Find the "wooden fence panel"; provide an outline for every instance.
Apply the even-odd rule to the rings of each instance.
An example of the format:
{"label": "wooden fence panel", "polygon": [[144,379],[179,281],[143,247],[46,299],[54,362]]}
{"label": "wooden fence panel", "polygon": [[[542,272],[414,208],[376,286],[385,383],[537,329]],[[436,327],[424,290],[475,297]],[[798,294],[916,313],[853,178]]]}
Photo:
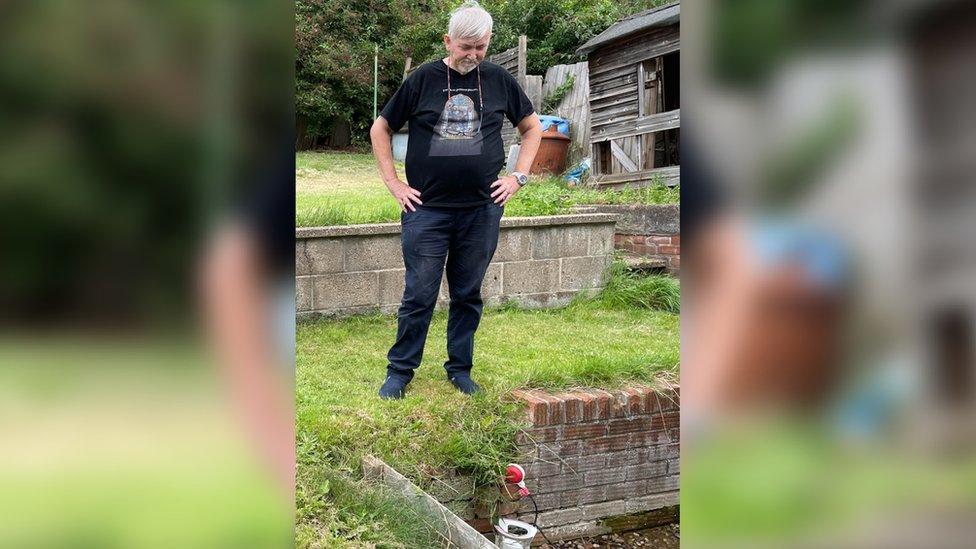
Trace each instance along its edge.
{"label": "wooden fence panel", "polygon": [[564,118],[571,121],[570,132],[571,142],[567,165],[571,166],[590,154],[589,140],[590,136],[590,123],[588,99],[589,91],[588,65],[586,61],[574,64],[553,66],[548,69],[543,82],[542,97],[544,98],[551,93],[563,83],[568,75],[574,75],[575,81],[572,89],[557,106],[554,112],[550,113],[539,112],[539,114],[550,114]]}

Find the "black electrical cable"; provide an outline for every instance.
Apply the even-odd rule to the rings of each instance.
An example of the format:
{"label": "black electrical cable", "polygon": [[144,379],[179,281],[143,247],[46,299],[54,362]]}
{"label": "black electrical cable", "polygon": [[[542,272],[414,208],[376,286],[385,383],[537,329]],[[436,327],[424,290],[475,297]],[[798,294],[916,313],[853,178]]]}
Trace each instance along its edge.
{"label": "black electrical cable", "polygon": [[537,522],[539,511],[536,503],[533,496],[530,493],[527,497],[532,501],[534,507],[535,515],[533,520],[532,525],[536,527],[538,531],[549,545],[552,546],[553,544],[546,536],[542,529],[538,526]]}

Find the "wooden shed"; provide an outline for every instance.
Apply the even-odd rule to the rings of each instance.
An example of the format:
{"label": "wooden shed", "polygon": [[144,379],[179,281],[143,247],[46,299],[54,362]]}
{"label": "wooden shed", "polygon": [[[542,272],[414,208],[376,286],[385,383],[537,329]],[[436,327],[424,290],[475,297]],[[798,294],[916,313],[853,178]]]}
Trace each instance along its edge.
{"label": "wooden shed", "polygon": [[592,155],[592,182],[600,186],[645,186],[659,179],[670,186],[679,184],[680,74],[679,50],[680,2],[637,13],[619,21],[581,46],[576,53],[588,56],[589,88],[590,143]]}

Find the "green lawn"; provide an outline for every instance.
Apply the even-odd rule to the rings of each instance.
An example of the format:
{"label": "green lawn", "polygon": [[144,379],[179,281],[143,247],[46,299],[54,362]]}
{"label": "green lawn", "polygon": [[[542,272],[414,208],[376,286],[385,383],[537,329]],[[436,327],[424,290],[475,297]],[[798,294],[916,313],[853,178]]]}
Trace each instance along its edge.
{"label": "green lawn", "polygon": [[[642,287],[660,296],[634,300],[629,292],[640,280],[624,278],[596,299],[580,299],[563,309],[534,311],[508,307],[486,310],[476,340],[474,376],[485,392],[471,399],[460,394],[448,383],[444,372],[446,312],[434,314],[424,359],[403,401],[381,402],[375,394],[385,375],[385,355],[395,336],[396,318],[389,314],[300,323],[297,332],[296,416],[298,443],[298,537],[301,546],[314,547],[325,538],[342,547],[341,539],[363,525],[365,512],[376,526],[352,535],[356,542],[411,546],[430,546],[432,533],[401,518],[395,504],[362,483],[359,463],[364,453],[376,454],[424,488],[438,474],[452,467],[474,474],[484,486],[492,483],[515,456],[514,436],[523,425],[521,409],[509,396],[513,389],[527,387],[558,389],[580,386],[612,388],[631,382],[651,384],[676,379],[679,357],[678,314],[635,305],[639,303],[667,306],[677,299],[677,282]],[[364,506],[363,497],[373,498]]]}
{"label": "green lawn", "polygon": [[[298,152],[296,159],[296,227],[312,226],[399,221],[399,208],[383,184],[372,155],[331,152]],[[599,191],[581,188],[567,188],[559,177],[535,178],[507,204],[505,216],[531,216],[567,213],[573,205],[605,203],[667,204],[679,202],[680,189],[661,186],[621,191]],[[401,179],[405,180],[403,164],[397,162],[396,167]]]}
{"label": "green lawn", "polygon": [[6,441],[0,456],[0,547],[114,547],[133,546],[149,548],[198,547],[274,547],[290,539],[291,519],[281,496],[253,455],[255,451],[226,400],[226,389],[206,356],[206,351],[188,337],[163,340],[69,334],[51,335],[8,334],[0,340],[0,401],[0,440]]}
{"label": "green lawn", "polygon": [[968,454],[941,453],[931,446],[926,453],[907,449],[894,431],[875,432],[873,436],[839,436],[835,424],[812,418],[806,411],[802,416],[751,417],[749,422],[726,423],[698,438],[694,447],[682,455],[681,503],[682,547],[736,547],[845,546],[841,540],[864,539],[867,546],[885,546],[871,541],[873,535],[884,532],[886,525],[878,519],[904,525],[921,518],[916,527],[931,525],[930,516],[970,516],[976,500],[976,465]]}
{"label": "green lawn", "polygon": [[[296,539],[299,547],[444,547],[434,531],[378,487],[361,481],[360,461],[366,452],[379,456],[424,488],[448,468],[474,474],[481,485],[491,485],[516,454],[515,436],[523,424],[521,408],[509,397],[513,389],[527,387],[558,389],[580,386],[612,388],[631,382],[654,384],[676,379],[679,356],[678,330],[679,288],[676,280],[665,277],[642,278],[625,274],[620,263],[615,262],[609,287],[596,298],[579,300],[563,309],[536,311],[507,307],[487,309],[476,339],[474,376],[485,392],[473,398],[463,397],[449,384],[444,373],[446,312],[434,314],[425,357],[404,401],[379,401],[376,393],[385,376],[386,353],[396,333],[396,318],[389,314],[299,323],[297,331],[296,423],[297,431]],[[308,226],[399,221],[399,210],[380,179],[373,157],[367,154],[297,153],[297,226]],[[506,206],[506,216],[548,215],[568,212],[572,205],[592,203],[677,203],[680,191],[661,186],[615,193],[567,188],[558,178],[535,179]],[[404,179],[402,163],[397,165],[398,174]]]}

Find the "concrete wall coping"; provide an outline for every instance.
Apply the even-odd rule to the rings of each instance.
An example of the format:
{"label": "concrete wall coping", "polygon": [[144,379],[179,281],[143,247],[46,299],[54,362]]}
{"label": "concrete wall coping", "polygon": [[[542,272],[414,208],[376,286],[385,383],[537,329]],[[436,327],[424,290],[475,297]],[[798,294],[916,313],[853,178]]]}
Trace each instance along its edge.
{"label": "concrete wall coping", "polygon": [[[501,220],[500,228],[538,227],[610,223],[615,223],[620,215],[608,213],[587,213],[585,214],[575,214],[527,217],[506,217]],[[296,228],[296,239],[327,238],[331,237],[397,234],[401,232],[400,223],[377,223],[369,224],[311,227]]]}
{"label": "concrete wall coping", "polygon": [[574,210],[583,213],[611,213],[620,215],[617,225],[617,233],[645,235],[657,234],[680,235],[680,205],[676,204],[648,205],[626,205],[587,205],[575,206]]}

